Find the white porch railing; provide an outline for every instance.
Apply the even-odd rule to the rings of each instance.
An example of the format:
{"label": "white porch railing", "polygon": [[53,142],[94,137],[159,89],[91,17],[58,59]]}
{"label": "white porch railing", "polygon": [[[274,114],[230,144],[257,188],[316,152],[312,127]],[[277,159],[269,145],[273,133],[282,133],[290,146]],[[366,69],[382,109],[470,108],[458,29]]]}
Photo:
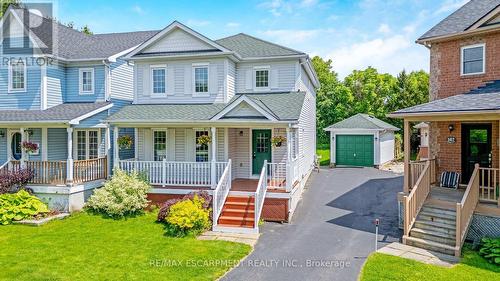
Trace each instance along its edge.
{"label": "white porch railing", "polygon": [[219,181],[216,188],[213,192],[212,200],[213,204],[212,208],[213,210],[213,227],[214,229],[217,225],[218,220],[223,208],[225,202],[231,188],[231,160],[230,158],[223,171]]}
{"label": "white porch railing", "polygon": [[286,183],[287,175],[287,167],[286,163],[267,163],[267,180],[268,188],[277,189],[283,189],[286,187],[287,181]]}
{"label": "white porch railing", "polygon": [[254,228],[257,232],[258,230],[259,222],[267,190],[267,184],[268,180],[267,176],[267,172],[268,164],[266,159],[264,163],[260,176],[256,192],[255,191],[254,210],[255,217],[254,222]]}
{"label": "white porch railing", "polygon": [[[162,161],[139,161],[119,160],[119,168],[127,172],[136,171],[145,174],[149,182],[154,185],[169,186],[212,186],[212,179],[211,175],[212,167],[212,162],[184,162]],[[220,179],[228,163],[226,162],[215,162],[215,170],[216,182]]]}

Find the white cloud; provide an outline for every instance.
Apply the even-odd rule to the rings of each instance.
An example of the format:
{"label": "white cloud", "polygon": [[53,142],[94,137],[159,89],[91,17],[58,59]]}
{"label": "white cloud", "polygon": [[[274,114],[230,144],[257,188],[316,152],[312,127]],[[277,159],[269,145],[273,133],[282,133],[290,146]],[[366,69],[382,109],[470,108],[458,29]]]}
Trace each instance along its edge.
{"label": "white cloud", "polygon": [[303,0],[300,2],[300,6],[305,7],[311,7],[315,6],[318,2],[317,0]]}
{"label": "white cloud", "polygon": [[442,5],[436,10],[435,15],[439,14],[452,12],[456,10],[462,6],[466,3],[470,1],[468,0],[447,0],[442,3]]}
{"label": "white cloud", "polygon": [[206,20],[200,20],[190,19],[187,21],[187,25],[189,26],[196,27],[201,27],[206,26],[211,24],[211,22]]}
{"label": "white cloud", "polygon": [[286,29],[281,29],[279,30],[268,30],[260,32],[263,35],[273,41],[286,45],[296,45],[307,41],[317,37],[319,34],[330,31],[328,30],[314,29],[308,30]]}
{"label": "white cloud", "polygon": [[135,6],[132,6],[131,10],[136,13],[140,15],[144,15],[145,13],[145,12],[142,8],[142,7],[138,5],[133,5]]}
{"label": "white cloud", "polygon": [[429,59],[425,48],[419,49],[414,48],[411,39],[404,35],[399,34],[385,38],[376,38],[371,40],[355,43],[339,48],[326,55],[327,58],[332,59],[334,70],[339,73],[339,77],[343,78],[349,74],[355,69],[359,70],[364,69],[369,66],[373,66],[380,71],[378,72],[395,74],[403,69],[412,70],[418,70],[424,67],[427,67],[425,62]]}
{"label": "white cloud", "polygon": [[385,34],[387,34],[391,33],[392,30],[391,29],[388,24],[387,24],[384,23],[379,25],[378,32]]}
{"label": "white cloud", "polygon": [[240,23],[234,22],[228,22],[226,25],[227,28],[236,28],[240,26]]}
{"label": "white cloud", "polygon": [[258,7],[266,9],[272,14],[277,17],[282,15],[284,13],[290,13],[293,11],[292,6],[289,2],[281,0],[270,0],[272,1],[263,2],[258,5]]}

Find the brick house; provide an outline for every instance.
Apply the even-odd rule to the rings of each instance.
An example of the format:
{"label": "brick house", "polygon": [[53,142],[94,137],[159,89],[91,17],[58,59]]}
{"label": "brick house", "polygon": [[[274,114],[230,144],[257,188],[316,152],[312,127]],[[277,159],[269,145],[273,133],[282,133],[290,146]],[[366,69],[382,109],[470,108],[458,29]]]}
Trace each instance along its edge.
{"label": "brick house", "polygon": [[[500,236],[500,203],[498,187],[500,180],[499,165],[500,121],[500,0],[472,0],[443,20],[419,38],[416,42],[430,49],[430,102],[394,112],[391,117],[404,119],[405,157],[405,170],[403,191],[398,196],[405,243],[450,254],[460,255],[461,248],[465,239],[477,239],[483,236]],[[409,160],[411,126],[421,122],[426,122],[430,125],[429,140],[429,160],[414,162]],[[440,188],[440,174],[445,171],[460,173],[460,183],[458,189]]]}

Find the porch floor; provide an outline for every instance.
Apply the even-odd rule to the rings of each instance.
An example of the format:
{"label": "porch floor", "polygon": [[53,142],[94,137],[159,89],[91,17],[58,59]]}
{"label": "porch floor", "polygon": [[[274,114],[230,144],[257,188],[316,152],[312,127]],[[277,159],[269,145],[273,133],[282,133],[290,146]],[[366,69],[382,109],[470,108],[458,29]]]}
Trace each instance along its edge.
{"label": "porch floor", "polygon": [[447,188],[434,186],[435,187],[431,187],[430,196],[430,198],[442,201],[445,201],[455,203],[461,202],[462,199],[465,192],[465,189],[458,188],[458,189]]}
{"label": "porch floor", "polygon": [[[258,179],[249,179],[237,178],[232,181],[232,184],[231,191],[251,192],[255,192],[257,190],[257,186],[259,181]],[[283,188],[274,188],[268,187],[267,191],[270,192],[274,192],[283,193],[287,191]],[[286,186],[284,183],[282,184]]]}

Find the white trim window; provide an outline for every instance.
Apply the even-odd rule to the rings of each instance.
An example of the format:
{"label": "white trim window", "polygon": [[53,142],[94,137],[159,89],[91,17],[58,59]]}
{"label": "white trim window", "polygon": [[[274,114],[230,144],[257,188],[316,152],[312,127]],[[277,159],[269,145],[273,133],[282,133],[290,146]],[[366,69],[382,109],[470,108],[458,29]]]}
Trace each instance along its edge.
{"label": "white trim window", "polygon": [[24,92],[26,91],[27,79],[27,71],[25,62],[22,60],[18,60],[9,64],[8,87],[9,92]]}
{"label": "white trim window", "polygon": [[99,157],[99,150],[100,134],[99,130],[76,130],[76,160],[86,160],[95,159]]}
{"label": "white trim window", "polygon": [[154,131],[153,132],[153,151],[154,161],[162,161],[162,160],[167,158],[167,131],[165,130],[156,130]]}
{"label": "white trim window", "polygon": [[206,64],[193,64],[193,87],[195,95],[204,96],[208,95],[209,91],[209,65],[205,63]]}
{"label": "white trim window", "polygon": [[94,94],[94,80],[95,82],[94,75],[94,69],[92,68],[82,68],[80,69],[79,70],[79,91],[80,95],[89,95]]}
{"label": "white trim window", "polygon": [[461,47],[461,75],[468,75],[481,74],[485,73],[485,43],[481,44],[477,44],[468,46]]}
{"label": "white trim window", "polygon": [[265,66],[261,67],[255,67],[254,70],[254,88],[257,90],[265,90],[269,89],[270,81],[270,67],[268,66]]}
{"label": "white trim window", "polygon": [[167,70],[165,65],[154,65],[156,66],[151,66],[151,91],[153,95],[159,95],[166,94],[167,80]]}
{"label": "white trim window", "polygon": [[198,162],[208,162],[209,160],[209,145],[207,144],[198,144],[198,141],[199,137],[204,136],[209,136],[209,131],[204,129],[197,129],[195,132],[195,161]]}

